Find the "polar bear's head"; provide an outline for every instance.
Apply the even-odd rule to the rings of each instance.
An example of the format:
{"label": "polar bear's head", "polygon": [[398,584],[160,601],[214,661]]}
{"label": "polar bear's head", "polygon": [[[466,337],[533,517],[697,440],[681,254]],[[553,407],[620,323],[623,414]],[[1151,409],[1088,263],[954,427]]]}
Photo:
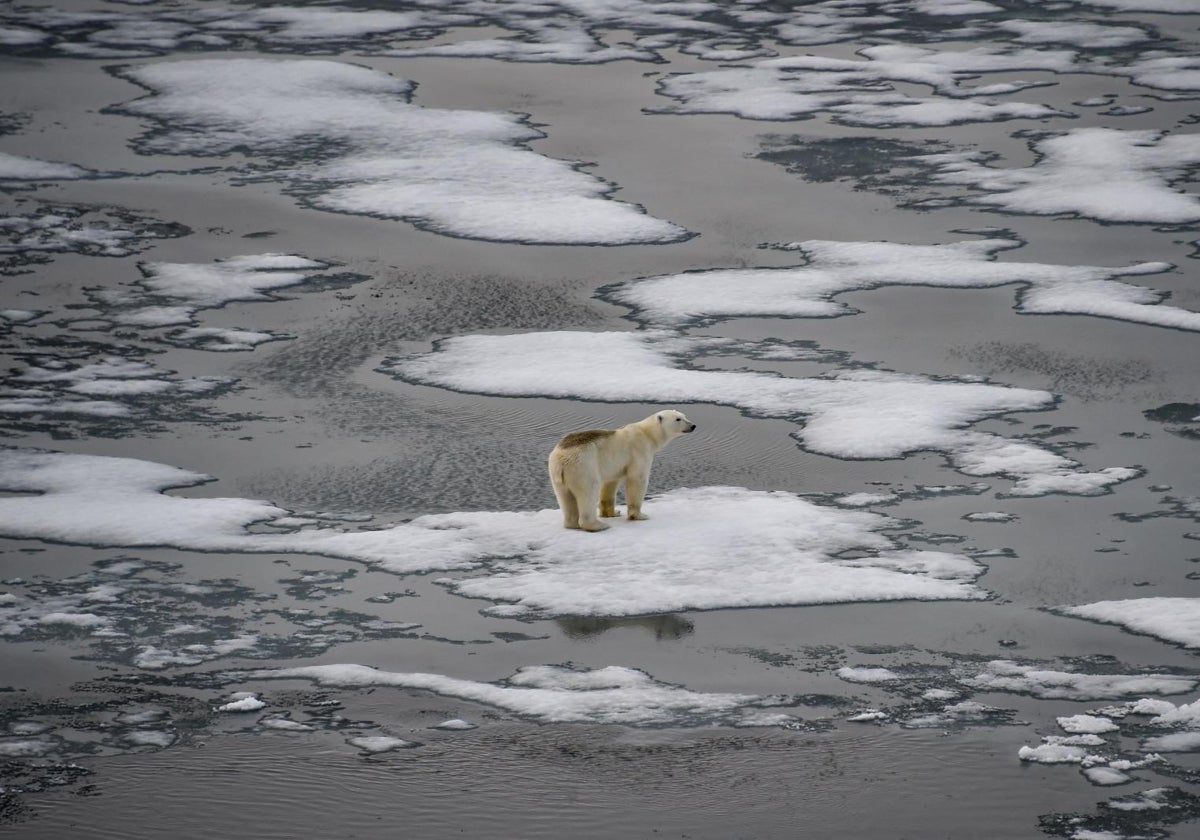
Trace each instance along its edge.
{"label": "polar bear's head", "polygon": [[696,428],[696,424],[690,422],[684,414],[675,410],[665,410],[656,413],[655,417],[665,433],[668,439],[680,434],[693,432]]}

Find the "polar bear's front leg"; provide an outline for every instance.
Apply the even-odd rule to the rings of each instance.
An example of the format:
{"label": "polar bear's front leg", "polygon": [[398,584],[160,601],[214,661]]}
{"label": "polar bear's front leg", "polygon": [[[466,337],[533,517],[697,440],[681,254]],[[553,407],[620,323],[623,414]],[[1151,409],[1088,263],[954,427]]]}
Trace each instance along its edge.
{"label": "polar bear's front leg", "polygon": [[648,473],[630,473],[627,477],[625,487],[625,494],[627,506],[627,520],[645,520],[649,518],[640,510],[645,497],[649,477]]}

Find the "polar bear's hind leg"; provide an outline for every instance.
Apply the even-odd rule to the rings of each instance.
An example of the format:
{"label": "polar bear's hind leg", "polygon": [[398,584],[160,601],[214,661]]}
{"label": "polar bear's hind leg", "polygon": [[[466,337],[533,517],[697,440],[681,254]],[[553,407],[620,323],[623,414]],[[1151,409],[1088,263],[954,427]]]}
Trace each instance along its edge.
{"label": "polar bear's hind leg", "polygon": [[610,518],[619,516],[615,501],[619,480],[615,480],[610,482],[605,482],[602,487],[599,504],[599,515],[603,518]]}

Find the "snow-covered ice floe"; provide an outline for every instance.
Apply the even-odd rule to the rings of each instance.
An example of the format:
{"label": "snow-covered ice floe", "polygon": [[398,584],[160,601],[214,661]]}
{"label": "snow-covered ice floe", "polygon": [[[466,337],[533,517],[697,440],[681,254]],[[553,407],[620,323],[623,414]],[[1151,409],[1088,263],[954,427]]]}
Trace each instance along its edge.
{"label": "snow-covered ice floe", "polygon": [[1148,597],[1132,599],[1103,601],[1078,606],[1062,607],[1057,610],[1063,614],[1121,626],[1132,632],[1148,635],[1189,648],[1200,648],[1200,598],[1176,597]]}
{"label": "snow-covered ice floe", "polygon": [[12,180],[25,181],[73,180],[88,177],[93,174],[88,170],[75,165],[48,161],[0,152],[0,181]]}
{"label": "snow-covered ice floe", "polygon": [[[674,75],[659,83],[659,93],[680,103],[661,111],[667,113],[730,113],[746,119],[796,120],[822,113],[832,114],[835,122],[863,126],[942,126],[973,122],[1071,116],[1067,113],[1038,103],[996,101],[994,97],[1047,83],[1005,82],[967,86],[964,82],[977,80],[980,73],[1040,70],[1063,72],[1075,67],[1075,54],[1069,51],[1009,50],[982,47],[956,52],[899,44],[868,47],[858,52],[865,60],[810,56],[771,58],[749,66]],[[897,91],[894,83],[929,86],[937,96],[917,97]]]}
{"label": "snow-covered ice floe", "polygon": [[1100,674],[1057,671],[1007,660],[995,660],[988,663],[982,672],[963,680],[963,684],[977,691],[995,691],[1021,693],[1044,699],[1092,700],[1101,699],[1116,699],[1131,696],[1152,694],[1161,695],[1181,694],[1194,690],[1200,682],[1200,678],[1171,674]]}
{"label": "snow-covered ice floe", "polygon": [[405,380],[465,392],[517,397],[539,396],[615,402],[710,403],[733,406],[755,415],[805,421],[796,436],[807,450],[840,458],[896,458],[925,449],[945,453],[960,472],[975,476],[1003,475],[1016,479],[1008,494],[1027,497],[1056,492],[1089,495],[1104,493],[1110,485],[1140,475],[1138,469],[1113,467],[1093,472],[1081,471],[1078,464],[1033,442],[1009,439],[964,428],[982,419],[1010,412],[1050,408],[1055,400],[1048,392],[998,386],[981,382],[941,379],[858,368],[815,378],[797,379],[757,372],[685,368],[688,359],[706,351],[707,342],[662,329],[636,332],[549,332],[503,335],[465,335],[440,342],[432,352],[386,361],[381,370]]}
{"label": "snow-covered ice floe", "polygon": [[424,691],[499,708],[518,716],[542,722],[616,724],[635,726],[744,725],[779,725],[795,718],[785,713],[763,715],[763,709],[787,704],[787,698],[742,694],[697,692],[657,681],[640,670],[613,666],[588,671],[550,665],[524,667],[500,683],[486,683],[427,673],[390,672],[355,664],[331,664],[246,672],[245,679],[307,679],[323,686],[348,688],[381,686]]}
{"label": "snow-covered ice floe", "polygon": [[842,293],[894,286],[922,286],[942,288],[989,288],[1017,284],[1017,311],[1029,314],[1089,315],[1180,329],[1200,330],[1200,313],[1162,304],[1166,294],[1117,279],[1166,272],[1175,266],[1164,262],[1143,262],[1123,268],[995,261],[998,253],[1022,246],[1019,239],[990,238],[933,245],[916,245],[897,243],[812,240],[781,245],[781,249],[799,251],[806,259],[805,265],[782,268],[716,269],[640,279],[606,287],[602,297],[632,308],[639,320],[662,326],[707,323],[733,317],[835,317],[854,314],[856,310],[834,298]]}
{"label": "snow-covered ice floe", "polygon": [[444,582],[459,595],[505,602],[489,611],[501,615],[632,615],[698,609],[913,599],[981,599],[988,594],[973,583],[984,568],[966,556],[904,548],[880,531],[900,524],[880,514],[815,505],[789,493],[716,486],[679,490],[654,497],[651,521],[618,523],[601,537],[563,528],[558,510],[433,514],[383,530],[347,531],[325,528],[278,533],[250,533],[249,526],[291,518],[291,514],[264,501],[234,498],[191,498],[165,495],[164,490],[202,484],[208,477],[165,465],[130,459],[11,449],[0,451],[0,490],[38,495],[0,497],[0,535],[104,546],[167,546],[200,551],[319,554],[376,564],[398,573],[484,568],[480,576]]}
{"label": "snow-covered ice floe", "polygon": [[629,244],[674,242],[691,236],[686,230],[643,213],[633,205],[609,199],[614,187],[569,163],[532,152],[526,144],[544,136],[520,117],[509,113],[424,108],[410,103],[415,84],[372,69],[333,61],[232,59],[182,61],[119,69],[117,74],[154,92],[117,108],[118,112],[158,120],[164,127],[141,138],[136,146],[147,153],[223,155],[246,149],[273,163],[252,173],[254,180],[270,176],[286,183],[288,191],[321,209],[401,219],[437,233],[479,239],[544,244]]}
{"label": "snow-covered ice floe", "polygon": [[1092,126],[1033,139],[1031,146],[1038,159],[1028,167],[1002,167],[990,165],[976,152],[950,152],[924,156],[921,161],[936,168],[930,178],[940,184],[963,185],[982,192],[964,198],[965,203],[989,206],[1008,213],[1042,215],[1074,215],[1109,223],[1190,224],[1200,220],[1200,197],[1174,189],[1172,184],[1200,164],[1200,135],[1147,130],[1123,130]]}

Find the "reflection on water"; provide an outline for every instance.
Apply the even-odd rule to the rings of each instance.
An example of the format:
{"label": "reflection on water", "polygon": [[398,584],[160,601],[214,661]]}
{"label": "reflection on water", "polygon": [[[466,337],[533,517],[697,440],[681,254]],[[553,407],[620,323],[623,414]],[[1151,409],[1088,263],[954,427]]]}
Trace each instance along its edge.
{"label": "reflection on water", "polygon": [[556,622],[566,635],[572,638],[581,639],[593,637],[618,627],[641,627],[653,634],[657,640],[676,640],[692,634],[695,628],[692,622],[678,615],[668,614],[626,618],[615,618],[584,616],[573,616],[556,619]]}

